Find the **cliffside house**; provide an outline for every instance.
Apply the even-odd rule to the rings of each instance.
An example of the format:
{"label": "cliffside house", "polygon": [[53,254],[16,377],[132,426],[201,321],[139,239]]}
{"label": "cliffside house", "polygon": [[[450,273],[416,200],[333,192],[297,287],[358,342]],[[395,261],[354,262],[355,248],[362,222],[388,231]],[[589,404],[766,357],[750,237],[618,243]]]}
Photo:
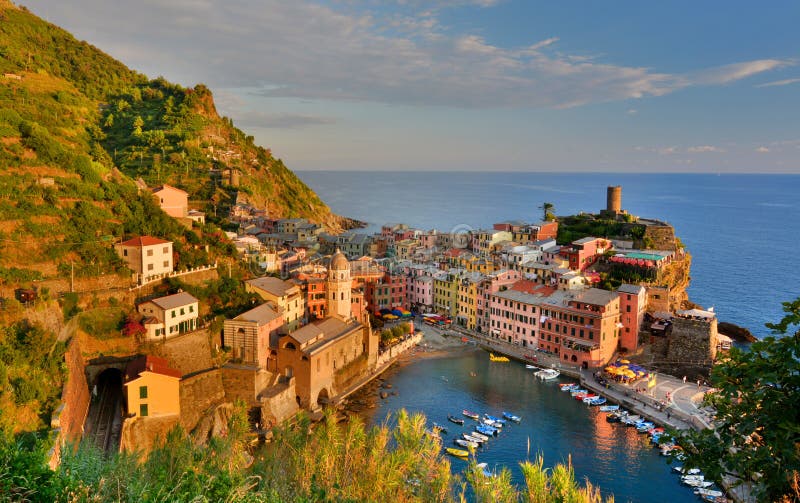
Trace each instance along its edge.
{"label": "cliffside house", "polygon": [[180,404],[179,385],[181,374],[178,370],[169,367],[167,360],[150,355],[146,355],[130,362],[126,368],[123,385],[128,415],[143,417],[175,415],[180,415]]}
{"label": "cliffside house", "polygon": [[224,320],[223,341],[224,345],[232,348],[233,359],[245,364],[254,365],[264,369],[275,371],[275,367],[267,369],[267,364],[270,354],[270,343],[277,347],[278,331],[284,323],[283,314],[274,302],[266,302],[229,320]]}
{"label": "cliffside house", "polygon": [[115,245],[115,249],[118,254],[126,263],[133,273],[135,282],[142,285],[152,279],[173,273],[173,249],[172,242],[149,236],[139,236]]}
{"label": "cliffside house", "polygon": [[143,322],[146,330],[147,339],[169,338],[194,330],[198,327],[199,305],[198,299],[186,292],[176,294],[149,300],[138,305],[138,312],[146,317]]}
{"label": "cliffside house", "polygon": [[188,193],[182,190],[165,184],[158,187],[153,188],[152,192],[162,210],[169,215],[175,218],[183,218],[188,216]]}
{"label": "cliffside house", "polygon": [[302,325],[305,308],[305,300],[299,286],[274,277],[260,277],[245,282],[246,291],[256,293],[265,300],[273,302],[283,314],[284,320],[288,331],[294,330]]}

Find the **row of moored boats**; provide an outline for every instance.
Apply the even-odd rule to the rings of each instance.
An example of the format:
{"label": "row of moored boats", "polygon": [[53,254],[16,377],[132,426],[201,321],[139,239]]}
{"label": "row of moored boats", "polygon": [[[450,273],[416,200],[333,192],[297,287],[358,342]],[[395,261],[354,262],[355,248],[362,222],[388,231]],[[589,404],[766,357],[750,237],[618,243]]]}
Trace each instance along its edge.
{"label": "row of moored boats", "polygon": [[[511,422],[520,423],[522,418],[509,412],[503,412],[501,417],[494,416],[487,413],[482,415],[465,409],[461,412],[464,417],[449,415],[448,420],[452,423],[462,426],[466,425],[465,417],[476,422],[471,424],[472,431],[463,431],[452,440],[458,448],[448,447],[444,450],[450,455],[461,458],[468,458],[471,451],[483,446],[491,439],[498,436],[503,429]],[[449,432],[444,426],[434,423],[430,433],[440,437]],[[488,476],[494,475],[484,468],[484,474]]]}
{"label": "row of moored boats", "polygon": [[603,406],[601,410],[606,411],[614,411],[616,406],[610,405],[606,406],[607,400],[606,398],[593,393],[586,389],[581,388],[579,384],[575,383],[563,383],[559,385],[562,392],[569,392],[571,396],[575,399],[592,406]]}

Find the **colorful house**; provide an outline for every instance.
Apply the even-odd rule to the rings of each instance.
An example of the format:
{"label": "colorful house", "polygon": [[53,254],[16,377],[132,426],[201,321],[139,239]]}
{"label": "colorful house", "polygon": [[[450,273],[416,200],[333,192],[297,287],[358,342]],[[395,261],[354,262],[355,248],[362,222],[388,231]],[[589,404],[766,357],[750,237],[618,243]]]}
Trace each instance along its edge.
{"label": "colorful house", "polygon": [[117,253],[132,271],[136,282],[142,284],[156,278],[165,276],[173,272],[174,268],[172,242],[148,236],[140,236],[114,245]]}
{"label": "colorful house", "polygon": [[123,387],[128,415],[144,417],[180,415],[180,395],[179,390],[181,375],[179,371],[169,367],[167,360],[149,355],[145,355],[130,362],[126,368]]}
{"label": "colorful house", "polygon": [[164,184],[151,190],[162,210],[169,215],[175,218],[183,218],[188,216],[188,196],[187,192],[172,186]]}
{"label": "colorful house", "polygon": [[277,344],[279,328],[285,323],[282,314],[276,305],[270,302],[266,302],[259,306],[243,313],[232,319],[224,321],[223,336],[223,344],[231,348],[233,359],[268,370],[276,370],[267,368],[271,341]]}
{"label": "colorful house", "polygon": [[288,331],[294,330],[302,326],[305,312],[305,300],[299,286],[275,277],[259,277],[261,278],[252,279],[245,282],[246,291],[256,293],[264,300],[273,302],[283,314],[285,324]]}
{"label": "colorful house", "polygon": [[630,353],[637,352],[639,345],[639,340],[638,335],[641,329],[643,323],[647,305],[647,296],[646,289],[640,285],[623,284],[618,288],[617,293],[620,299],[620,318],[623,326],[620,338],[620,347]]}

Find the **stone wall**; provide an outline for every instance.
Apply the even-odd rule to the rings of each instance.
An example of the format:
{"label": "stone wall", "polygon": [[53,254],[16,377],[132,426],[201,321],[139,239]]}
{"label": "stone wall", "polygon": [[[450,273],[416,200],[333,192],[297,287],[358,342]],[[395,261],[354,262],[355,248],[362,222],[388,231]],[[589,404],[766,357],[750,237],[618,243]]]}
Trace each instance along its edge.
{"label": "stone wall", "polygon": [[169,361],[171,367],[181,371],[182,375],[193,374],[213,367],[212,350],[208,330],[202,329],[168,339],[163,342],[156,342],[150,343],[150,354],[163,357]]}
{"label": "stone wall", "polygon": [[332,396],[336,395],[347,388],[355,380],[368,374],[369,371],[367,354],[362,354],[343,368],[336,370],[333,381],[333,389],[329,390]]}
{"label": "stone wall", "polygon": [[255,407],[260,405],[257,399],[258,394],[270,384],[276,381],[276,375],[272,373],[254,366],[249,365],[227,364],[221,368],[226,401],[231,402],[238,400],[244,401],[248,407]]}
{"label": "stone wall", "polygon": [[180,403],[181,407],[180,418],[180,424],[187,431],[192,431],[203,415],[215,405],[225,401],[225,392],[223,384],[222,373],[221,369],[212,369],[180,380]]}
{"label": "stone wall", "polygon": [[716,317],[710,320],[694,319],[676,317],[672,319],[673,324],[672,331],[669,337],[669,346],[667,354],[668,360],[685,365],[710,366],[716,356],[717,338],[717,322]]}
{"label": "stone wall", "polygon": [[299,405],[296,398],[295,379],[287,379],[283,378],[279,383],[269,388],[269,391],[260,397],[261,410],[262,428],[268,428],[281,423],[295,416],[300,409]]}
{"label": "stone wall", "polygon": [[51,419],[51,427],[55,433],[54,446],[50,454],[50,468],[57,466],[60,460],[61,449],[66,442],[76,443],[81,439],[83,432],[83,427],[88,411],[91,397],[84,370],[84,363],[79,345],[76,339],[72,339],[68,345],[64,356],[66,369],[66,379],[62,391],[61,402],[55,411]]}
{"label": "stone wall", "polygon": [[179,417],[176,415],[152,417],[140,417],[126,418],[123,422],[120,441],[120,452],[140,452],[145,458],[156,447],[163,445],[169,431],[179,424]]}

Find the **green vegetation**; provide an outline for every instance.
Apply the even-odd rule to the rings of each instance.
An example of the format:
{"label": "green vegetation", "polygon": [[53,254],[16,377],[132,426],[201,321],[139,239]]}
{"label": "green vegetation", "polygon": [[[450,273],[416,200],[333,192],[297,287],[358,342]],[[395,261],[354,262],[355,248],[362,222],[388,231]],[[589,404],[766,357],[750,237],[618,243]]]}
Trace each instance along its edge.
{"label": "green vegetation", "polygon": [[609,238],[612,237],[622,237],[634,240],[643,240],[645,229],[644,225],[634,225],[609,219],[605,219],[592,215],[582,214],[560,218],[557,239],[558,244],[564,245],[585,237],[589,236]]}
{"label": "green vegetation", "polygon": [[404,323],[397,324],[390,328],[387,328],[380,331],[380,338],[382,343],[387,345],[391,345],[395,341],[408,334],[411,332],[411,327],[409,323],[403,322]]}
{"label": "green vegetation", "polygon": [[[59,398],[64,377],[64,369],[61,362],[65,347],[63,343],[58,343],[52,334],[38,326],[22,322],[0,328],[0,438],[13,442],[13,435],[25,431],[42,430],[49,426],[49,417]],[[3,473],[0,468],[0,479]]]}
{"label": "green vegetation", "polygon": [[711,373],[712,384],[718,391],[706,396],[706,401],[716,409],[715,429],[684,433],[684,445],[691,445],[696,449],[685,464],[701,467],[708,477],[718,479],[725,475],[732,475],[752,484],[758,495],[758,501],[797,501],[800,494],[797,483],[800,478],[800,419],[798,415],[800,400],[800,297],[792,302],[783,303],[786,316],[776,324],[766,324],[780,337],[769,337],[753,343],[747,351],[732,347],[728,359],[715,366]]}
{"label": "green vegetation", "polygon": [[[125,273],[112,247],[113,242],[137,234],[150,234],[174,241],[180,268],[206,264],[211,256],[230,255],[233,250],[222,244],[220,228],[229,224],[222,218],[236,193],[225,174],[231,170],[241,174],[241,191],[250,195],[253,204],[267,205],[274,216],[303,216],[337,226],[339,222],[317,196],[266,149],[254,145],[254,139],[233,126],[231,120],[217,115],[210,91],[202,84],[187,89],[160,78],[150,80],[95,48],[5,0],[0,0],[0,167],[0,280],[13,285],[70,273],[74,262],[77,277]],[[146,192],[140,192],[132,181],[139,176],[151,185],[167,183],[186,189],[193,204],[207,212],[210,225],[189,231],[164,214]]]}
{"label": "green vegetation", "polygon": [[330,413],[322,423],[312,427],[307,417],[301,417],[295,425],[278,431],[274,442],[250,454],[247,450],[247,422],[244,407],[239,406],[228,424],[227,437],[211,439],[207,445],[199,445],[179,430],[172,431],[162,447],[156,449],[144,460],[134,454],[117,454],[105,458],[97,451],[83,447],[72,453],[67,448],[60,467],[53,473],[44,467],[45,447],[32,436],[21,442],[0,444],[0,495],[0,499],[52,502],[84,501],[175,502],[204,501],[254,502],[318,501],[343,502],[365,501],[446,502],[464,501],[468,491],[477,502],[554,502],[599,503],[604,501],[596,488],[577,484],[571,467],[559,464],[552,469],[545,468],[541,457],[521,464],[526,484],[521,489],[512,485],[510,471],[506,468],[495,478],[485,477],[473,460],[463,480],[451,474],[449,460],[444,457],[439,441],[426,434],[426,418],[418,414],[397,413],[396,427],[378,426],[367,429],[357,418],[342,425]]}

